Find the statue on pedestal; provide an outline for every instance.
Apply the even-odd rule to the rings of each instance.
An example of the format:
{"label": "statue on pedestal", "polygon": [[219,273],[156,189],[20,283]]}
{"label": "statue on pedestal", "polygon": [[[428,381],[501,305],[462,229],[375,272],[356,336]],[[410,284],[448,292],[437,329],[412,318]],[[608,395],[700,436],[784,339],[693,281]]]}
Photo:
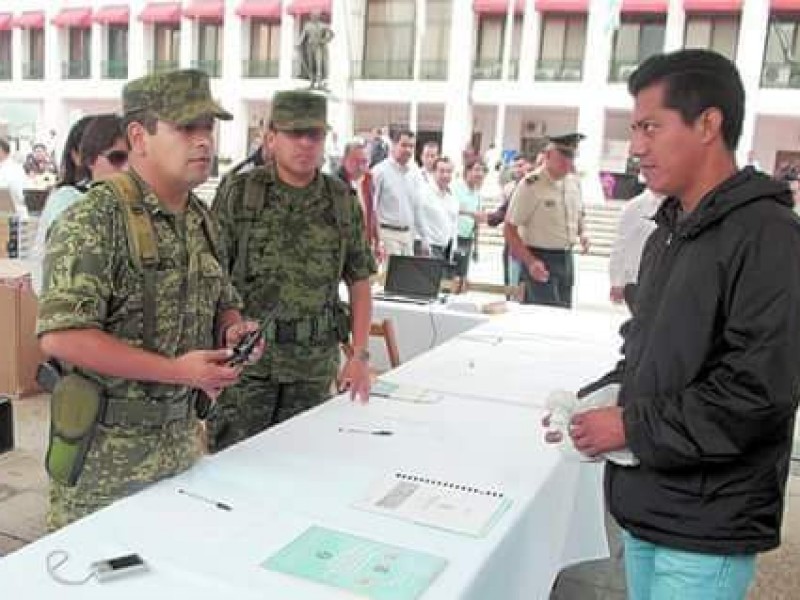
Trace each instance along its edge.
{"label": "statue on pedestal", "polygon": [[328,76],[328,45],[334,36],[332,29],[321,20],[320,12],[313,12],[303,28],[297,46],[302,69],[300,74],[310,79],[310,89],[327,90]]}

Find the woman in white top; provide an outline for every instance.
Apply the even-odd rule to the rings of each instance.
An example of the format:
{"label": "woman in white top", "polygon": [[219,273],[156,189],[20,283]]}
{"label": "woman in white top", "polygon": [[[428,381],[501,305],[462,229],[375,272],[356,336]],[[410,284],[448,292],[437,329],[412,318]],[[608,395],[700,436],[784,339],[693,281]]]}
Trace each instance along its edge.
{"label": "woman in white top", "polygon": [[36,237],[31,256],[34,265],[32,275],[34,291],[39,294],[41,290],[42,280],[42,265],[46,248],[46,241],[49,230],[62,213],[80,198],[93,182],[102,180],[127,168],[128,150],[120,117],[112,114],[104,114],[85,117],[78,121],[70,131],[63,153],[59,183],[48,198],[38,224]]}

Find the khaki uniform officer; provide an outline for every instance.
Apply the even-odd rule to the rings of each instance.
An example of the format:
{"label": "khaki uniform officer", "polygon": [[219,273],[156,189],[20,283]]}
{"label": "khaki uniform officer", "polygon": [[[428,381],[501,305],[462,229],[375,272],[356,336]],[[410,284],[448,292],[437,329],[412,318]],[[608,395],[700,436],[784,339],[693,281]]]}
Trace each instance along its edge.
{"label": "khaki uniform officer", "polygon": [[571,307],[574,278],[572,246],[579,239],[585,253],[588,248],[588,240],[583,234],[583,219],[584,213],[580,183],[573,171],[573,163],[578,144],[585,136],[576,133],[551,138],[546,150],[543,166],[526,176],[514,192],[506,219],[504,233],[512,253],[524,266],[521,275],[524,291],[523,303]]}

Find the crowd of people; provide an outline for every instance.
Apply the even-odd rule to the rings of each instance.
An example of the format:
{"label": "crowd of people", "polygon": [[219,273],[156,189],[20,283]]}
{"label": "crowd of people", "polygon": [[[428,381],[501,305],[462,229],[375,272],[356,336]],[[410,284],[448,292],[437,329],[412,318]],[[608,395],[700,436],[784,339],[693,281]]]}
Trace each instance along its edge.
{"label": "crowd of people", "polygon": [[[44,260],[37,330],[44,353],[71,367],[57,382],[51,398],[52,424],[46,463],[51,482],[48,524],[56,529],[192,465],[199,455],[197,416],[204,421],[208,452],[226,448],[324,401],[335,387],[366,403],[370,393],[368,338],[372,312],[370,281],[385,254],[420,255],[447,261],[463,282],[476,249],[477,223],[502,224],[510,256],[517,259],[526,301],[571,307],[574,245],[587,249],[580,189],[573,163],[582,135],[552,136],[540,157],[519,157],[500,209],[487,215],[479,194],[487,166],[473,154],[454,184],[454,164],[433,144],[423,145],[420,166],[414,163],[415,133],[401,128],[345,144],[333,175],[320,172],[328,124],[325,96],[309,91],[277,92],[261,148],[221,182],[210,210],[191,192],[212,170],[214,120],[233,117],[210,96],[208,76],[197,70],[152,74],[124,86],[122,118],[105,114],[77,124],[65,151],[62,179],[44,224]],[[628,594],[634,600],[673,598],[743,600],[754,576],[756,554],[778,546],[800,379],[800,262],[800,226],[788,187],[751,167],[739,168],[734,159],[744,116],[744,87],[734,64],[714,51],[685,50],[646,59],[627,82],[634,101],[631,148],[651,194],[630,209],[630,235],[642,250],[639,265],[622,264],[612,295],[630,302],[632,318],[622,329],[622,358],[608,374],[576,392],[582,398],[611,384],[620,385],[616,405],[574,413],[564,433],[578,451],[590,458],[628,448],[637,464],[605,466],[607,508],[623,529]],[[342,281],[348,289],[349,306],[339,300]],[[243,344],[260,330],[262,342]]]}

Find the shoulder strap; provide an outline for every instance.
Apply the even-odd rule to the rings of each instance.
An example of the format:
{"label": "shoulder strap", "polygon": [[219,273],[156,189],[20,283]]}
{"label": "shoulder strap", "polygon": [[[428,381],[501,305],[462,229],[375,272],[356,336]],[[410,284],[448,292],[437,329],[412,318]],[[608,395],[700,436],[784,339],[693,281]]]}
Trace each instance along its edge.
{"label": "shoulder strap", "polygon": [[257,171],[251,171],[247,176],[244,187],[244,195],[242,201],[242,214],[243,218],[237,232],[237,249],[232,271],[233,279],[236,287],[241,290],[244,285],[247,271],[247,261],[248,247],[251,225],[264,208],[271,181],[266,177],[259,177]]}
{"label": "shoulder strap", "polygon": [[120,204],[125,220],[128,244],[132,261],[137,269],[141,270],[143,277],[143,342],[145,349],[155,351],[156,316],[155,311],[156,285],[156,271],[159,260],[157,241],[152,222],[148,213],[142,202],[143,193],[138,183],[128,173],[120,173],[107,180]]}
{"label": "shoulder strap", "polygon": [[348,205],[350,198],[350,191],[343,193],[343,189],[337,189],[333,178],[323,174],[326,193],[333,199],[333,208],[335,221],[340,233],[339,256],[339,279],[343,276],[346,257],[348,237],[348,230],[351,223],[351,212]]}

